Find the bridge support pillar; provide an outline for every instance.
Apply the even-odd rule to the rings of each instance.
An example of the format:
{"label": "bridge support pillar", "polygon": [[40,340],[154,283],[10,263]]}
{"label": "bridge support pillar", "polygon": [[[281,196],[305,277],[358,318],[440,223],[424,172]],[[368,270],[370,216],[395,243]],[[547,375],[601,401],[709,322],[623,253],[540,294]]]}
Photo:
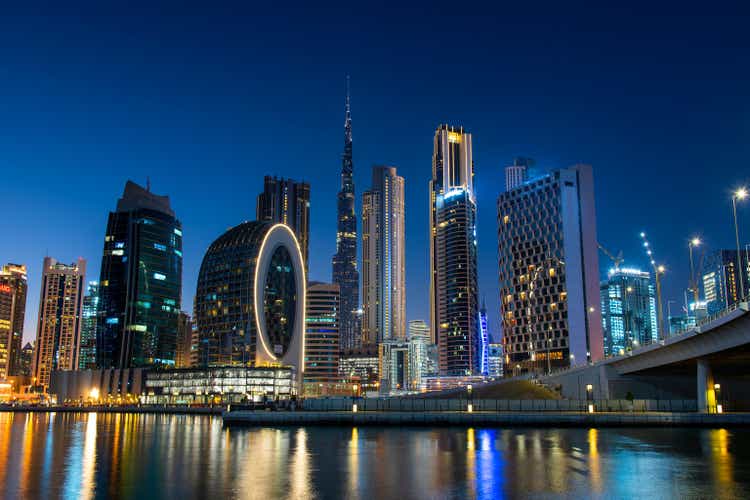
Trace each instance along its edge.
{"label": "bridge support pillar", "polygon": [[714,381],[710,365],[707,359],[699,358],[697,361],[697,393],[698,411],[706,413],[716,413],[716,401],[714,385]]}

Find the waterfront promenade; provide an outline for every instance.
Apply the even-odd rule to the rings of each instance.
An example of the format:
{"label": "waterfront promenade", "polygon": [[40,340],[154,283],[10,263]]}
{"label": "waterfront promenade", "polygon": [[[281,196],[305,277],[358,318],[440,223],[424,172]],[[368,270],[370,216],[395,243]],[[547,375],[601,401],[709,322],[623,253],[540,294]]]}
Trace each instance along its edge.
{"label": "waterfront promenade", "polygon": [[618,412],[596,413],[564,412],[474,412],[458,411],[422,412],[374,411],[370,412],[322,411],[273,412],[265,411],[231,411],[223,413],[223,420],[226,425],[249,426],[295,426],[318,425],[353,426],[373,425],[378,426],[470,426],[537,427],[681,427],[685,426],[710,427],[750,426],[750,413],[717,414],[676,412]]}

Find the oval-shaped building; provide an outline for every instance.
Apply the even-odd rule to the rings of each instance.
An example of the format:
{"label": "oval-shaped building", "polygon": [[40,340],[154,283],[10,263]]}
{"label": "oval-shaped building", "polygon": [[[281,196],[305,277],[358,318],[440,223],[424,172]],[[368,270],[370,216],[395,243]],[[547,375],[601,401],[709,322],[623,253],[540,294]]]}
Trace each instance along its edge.
{"label": "oval-shaped building", "polygon": [[254,221],[243,223],[230,229],[211,244],[203,259],[198,279],[195,301],[195,319],[199,334],[199,364],[206,366],[238,365],[253,366],[295,366],[300,381],[302,377],[304,351],[305,295],[306,280],[302,256],[298,242],[292,230],[286,225]]}

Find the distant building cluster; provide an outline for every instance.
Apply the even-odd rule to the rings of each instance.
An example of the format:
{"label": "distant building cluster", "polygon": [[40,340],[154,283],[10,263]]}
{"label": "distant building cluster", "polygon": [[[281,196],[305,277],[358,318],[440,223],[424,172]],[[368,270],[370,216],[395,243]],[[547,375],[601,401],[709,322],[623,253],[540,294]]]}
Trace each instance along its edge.
{"label": "distant building cluster", "polygon": [[[350,95],[346,90],[344,140],[337,206],[336,251],[331,260],[331,282],[309,282],[311,186],[307,182],[267,175],[256,199],[255,221],[239,222],[212,241],[201,260],[192,312],[182,303],[183,227],[168,199],[129,180],[106,223],[99,280],[86,282],[86,262],[83,258],[69,264],[45,257],[35,343],[22,344],[28,281],[26,265],[9,263],[0,269],[0,379],[42,394],[58,390],[73,398],[93,397],[87,391],[150,402],[201,402],[322,395],[397,394],[460,386],[502,376],[543,373],[620,355],[696,324],[697,320],[738,303],[750,278],[747,250],[718,250],[705,256],[682,306],[663,325],[658,266],[652,272],[625,266],[597,243],[593,167],[579,164],[534,175],[532,159],[517,157],[505,169],[505,187],[496,202],[498,303],[489,306],[500,314],[499,330],[493,334],[485,302],[480,303],[477,234],[477,198],[472,135],[461,126],[442,124],[434,130],[429,195],[429,248],[424,251],[429,270],[429,318],[408,320],[406,278],[406,181],[394,165],[375,165],[371,173],[371,184],[361,197],[361,217],[357,219]],[[598,247],[616,263],[600,281]],[[361,270],[356,258],[361,241]]]}

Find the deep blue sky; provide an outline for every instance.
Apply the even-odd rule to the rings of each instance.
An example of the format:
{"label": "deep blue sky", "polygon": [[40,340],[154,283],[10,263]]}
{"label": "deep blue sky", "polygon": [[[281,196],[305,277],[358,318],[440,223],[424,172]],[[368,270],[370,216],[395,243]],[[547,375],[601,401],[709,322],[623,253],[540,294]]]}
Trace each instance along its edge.
{"label": "deep blue sky", "polygon": [[[532,156],[542,170],[584,161],[594,166],[599,240],[613,251],[624,250],[627,265],[646,266],[637,233],[649,231],[658,259],[668,266],[667,298],[678,300],[687,284],[687,239],[695,233],[703,235],[711,248],[734,246],[729,189],[750,182],[750,17],[742,4],[702,4],[700,10],[684,5],[607,8],[604,3],[496,6],[490,10],[454,2],[420,7],[339,5],[259,11],[255,5],[216,7],[212,1],[201,8],[174,4],[118,10],[93,4],[17,11],[5,7],[0,25],[0,201],[0,262],[26,262],[30,280],[25,339],[35,336],[41,265],[45,253],[67,262],[81,255],[89,261],[88,279],[98,279],[107,212],[113,209],[127,179],[144,183],[149,176],[154,192],[169,195],[184,228],[183,309],[191,311],[197,274],[204,249],[229,226],[254,217],[255,199],[266,173],[308,180],[312,190],[311,278],[330,281],[330,259],[335,247],[335,198],[339,183],[345,73],[352,77],[355,175],[359,206],[374,163],[394,164],[407,181],[407,318],[428,318],[428,195],[433,131],[442,122],[464,126],[473,133],[479,218],[480,292],[488,301],[492,331],[498,332],[495,199],[504,188],[503,168],[516,155]],[[741,209],[743,241],[750,241],[750,205]]]}

